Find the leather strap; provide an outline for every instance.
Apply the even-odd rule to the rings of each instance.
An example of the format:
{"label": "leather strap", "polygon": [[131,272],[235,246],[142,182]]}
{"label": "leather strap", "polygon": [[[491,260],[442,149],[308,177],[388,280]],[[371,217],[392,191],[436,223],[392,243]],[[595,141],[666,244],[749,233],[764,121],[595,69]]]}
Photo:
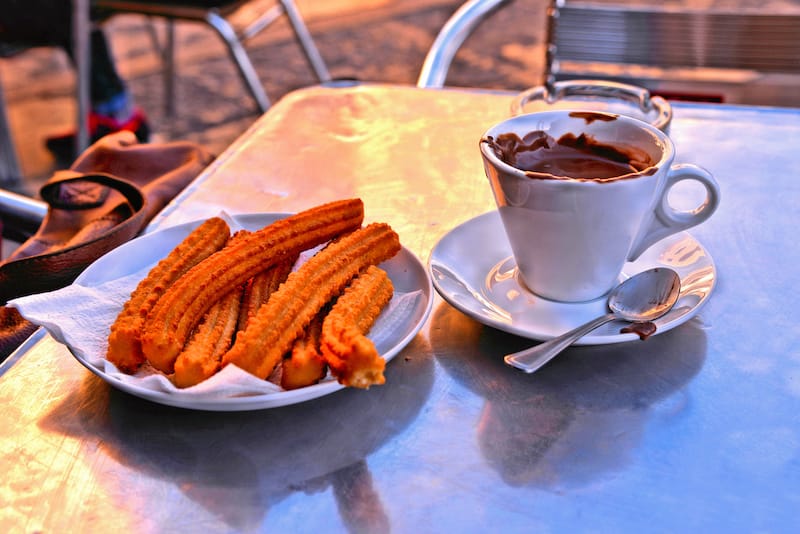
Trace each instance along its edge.
{"label": "leather strap", "polygon": [[129,181],[104,173],[85,174],[72,171],[59,171],[40,191],[41,196],[51,207],[39,233],[46,233],[48,221],[53,210],[86,210],[100,207],[107,201],[108,191],[96,188],[92,191],[87,189],[85,195],[72,191],[66,194],[64,184],[89,183],[105,186],[121,194],[130,211],[131,215],[100,235],[86,241],[49,252],[7,262],[0,266],[0,302],[4,303],[16,297],[54,290],[69,285],[90,263],[111,250],[135,237],[147,223],[146,214],[147,199],[139,188]]}

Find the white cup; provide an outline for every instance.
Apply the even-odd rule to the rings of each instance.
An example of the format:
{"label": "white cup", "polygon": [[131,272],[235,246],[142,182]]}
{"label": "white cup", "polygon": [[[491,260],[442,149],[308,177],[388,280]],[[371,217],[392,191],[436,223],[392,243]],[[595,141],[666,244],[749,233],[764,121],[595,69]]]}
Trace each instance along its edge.
{"label": "white cup", "polygon": [[[661,239],[705,221],[718,207],[720,194],[719,186],[707,171],[695,165],[673,165],[675,148],[668,136],[651,125],[629,117],[606,113],[557,110],[520,115],[510,118],[490,128],[479,142],[485,168],[522,281],[534,293],[547,299],[569,302],[580,302],[602,297],[615,286],[626,261],[634,261],[649,247]],[[581,178],[518,169],[502,159],[496,144],[503,134],[515,134],[521,139],[531,132],[543,132],[556,141],[566,134],[581,135],[602,145],[644,151],[650,161],[645,168],[605,179]],[[705,190],[705,199],[692,210],[678,210],[669,204],[669,193],[673,186],[684,179],[699,182]]]}

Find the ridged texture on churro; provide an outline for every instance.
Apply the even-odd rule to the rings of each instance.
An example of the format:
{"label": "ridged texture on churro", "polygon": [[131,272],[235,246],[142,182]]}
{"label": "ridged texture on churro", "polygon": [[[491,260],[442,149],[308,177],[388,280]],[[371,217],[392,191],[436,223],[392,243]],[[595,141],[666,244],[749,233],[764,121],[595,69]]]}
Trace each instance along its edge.
{"label": "ridged texture on churro", "polygon": [[250,318],[253,317],[260,307],[267,302],[272,293],[277,290],[280,284],[284,282],[291,271],[297,259],[297,255],[288,260],[280,262],[271,268],[254,276],[246,283],[242,300],[237,330],[238,331],[245,329]]}
{"label": "ridged texture on churro", "polygon": [[270,375],[294,342],[312,319],[330,299],[341,292],[344,288],[359,272],[394,256],[400,249],[399,237],[387,224],[374,223],[341,238],[325,247],[289,276],[287,280],[251,320],[246,330],[239,333],[233,347],[223,358],[223,365],[231,363],[263,379]]}
{"label": "ridged texture on churro", "polygon": [[314,317],[302,336],[295,340],[289,353],[284,358],[281,364],[282,368],[280,382],[282,388],[288,390],[304,387],[317,383],[327,374],[327,364],[320,351],[319,343],[325,311],[321,311]]}
{"label": "ridged texture on churro", "polygon": [[150,312],[164,292],[192,267],[224,246],[229,237],[230,231],[228,225],[221,218],[215,217],[206,221],[194,230],[175,248],[150,271],[133,292],[112,326],[108,341],[107,359],[123,372],[134,373],[145,360],[142,350],[140,337],[147,317]]}
{"label": "ridged texture on churro", "polygon": [[365,335],[370,329],[382,310],[392,297],[393,286],[386,272],[374,265],[356,278],[339,298],[324,320],[320,341],[321,351],[333,374],[342,385],[363,388],[385,383],[383,372],[386,362],[378,353],[374,345]]}
{"label": "ridged texture on churro", "polygon": [[206,313],[194,332],[191,338],[177,358],[174,367],[173,383],[182,389],[199,383],[215,374],[221,366],[221,357],[229,349],[232,344],[238,321],[242,292],[242,288],[238,287],[214,304]]}
{"label": "ridged texture on churro", "polygon": [[[185,388],[196,384],[210,377],[219,370],[221,357],[232,345],[238,322],[242,300],[243,286],[239,286],[213,304],[203,317],[175,362],[175,373],[172,381],[179,387]],[[250,233],[246,230],[240,230],[230,238],[224,250],[230,247]]]}
{"label": "ridged texture on churro", "polygon": [[173,371],[175,361],[195,326],[214,302],[253,276],[305,250],[325,242],[343,233],[359,228],[363,220],[363,204],[359,198],[334,202],[313,208],[276,222],[251,234],[236,244],[210,256],[190,270],[161,297],[149,316],[142,338],[142,349],[148,361],[156,368],[166,373]]}

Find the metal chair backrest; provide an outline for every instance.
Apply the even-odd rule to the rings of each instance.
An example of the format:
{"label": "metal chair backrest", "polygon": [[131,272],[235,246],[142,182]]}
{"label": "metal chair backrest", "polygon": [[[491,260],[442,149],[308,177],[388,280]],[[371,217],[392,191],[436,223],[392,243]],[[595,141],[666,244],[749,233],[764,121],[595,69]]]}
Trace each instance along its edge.
{"label": "metal chair backrest", "polygon": [[714,8],[702,9],[678,9],[655,4],[610,5],[606,3],[558,0],[551,15],[551,59],[548,72],[559,75],[559,65],[567,61],[583,63],[606,63],[649,66],[669,69],[686,68],[735,69],[763,72],[800,73],[800,15],[779,14],[760,11],[733,11]]}
{"label": "metal chair backrest", "polygon": [[[696,81],[691,76],[704,69],[703,81],[731,83],[744,79],[735,72],[800,74],[800,12],[767,12],[763,10],[724,11],[716,8],[700,9],[666,7],[653,2],[622,3],[614,4],[612,0],[579,1],[553,0],[548,3],[547,27],[542,29],[545,33],[545,68],[541,76],[532,76],[532,83],[552,84],[558,79],[592,78],[613,80],[648,86],[648,78],[636,77],[641,71],[624,69],[630,65],[652,69],[664,79],[678,79],[691,73],[682,83],[687,87]],[[512,5],[513,0],[468,0],[450,17],[438,34],[425,59],[417,83],[421,87],[443,87],[454,56],[469,35],[496,10]]]}
{"label": "metal chair backrest", "polygon": [[452,15],[441,29],[426,56],[417,83],[417,87],[434,87],[439,88],[443,86],[452,61],[455,55],[464,42],[482,22],[498,9],[510,3],[513,0],[469,0],[460,6],[458,10]]}

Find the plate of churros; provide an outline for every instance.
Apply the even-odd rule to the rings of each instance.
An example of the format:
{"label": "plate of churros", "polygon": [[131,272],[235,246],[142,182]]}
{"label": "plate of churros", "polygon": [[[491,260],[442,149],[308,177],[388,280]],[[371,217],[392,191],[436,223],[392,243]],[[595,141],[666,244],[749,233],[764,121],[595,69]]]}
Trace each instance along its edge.
{"label": "plate of churros", "polygon": [[297,214],[273,213],[219,216],[166,228],[133,240],[103,256],[85,270],[71,286],[48,294],[27,296],[12,302],[27,319],[46,328],[55,339],[65,345],[79,362],[114,387],[150,401],[183,408],[218,411],[233,411],[271,408],[307,401],[348,387],[367,388],[385,383],[384,367],[415,337],[430,314],[434,292],[427,270],[413,253],[400,244],[399,236],[385,223],[363,224],[364,208],[359,198],[319,205]]}

